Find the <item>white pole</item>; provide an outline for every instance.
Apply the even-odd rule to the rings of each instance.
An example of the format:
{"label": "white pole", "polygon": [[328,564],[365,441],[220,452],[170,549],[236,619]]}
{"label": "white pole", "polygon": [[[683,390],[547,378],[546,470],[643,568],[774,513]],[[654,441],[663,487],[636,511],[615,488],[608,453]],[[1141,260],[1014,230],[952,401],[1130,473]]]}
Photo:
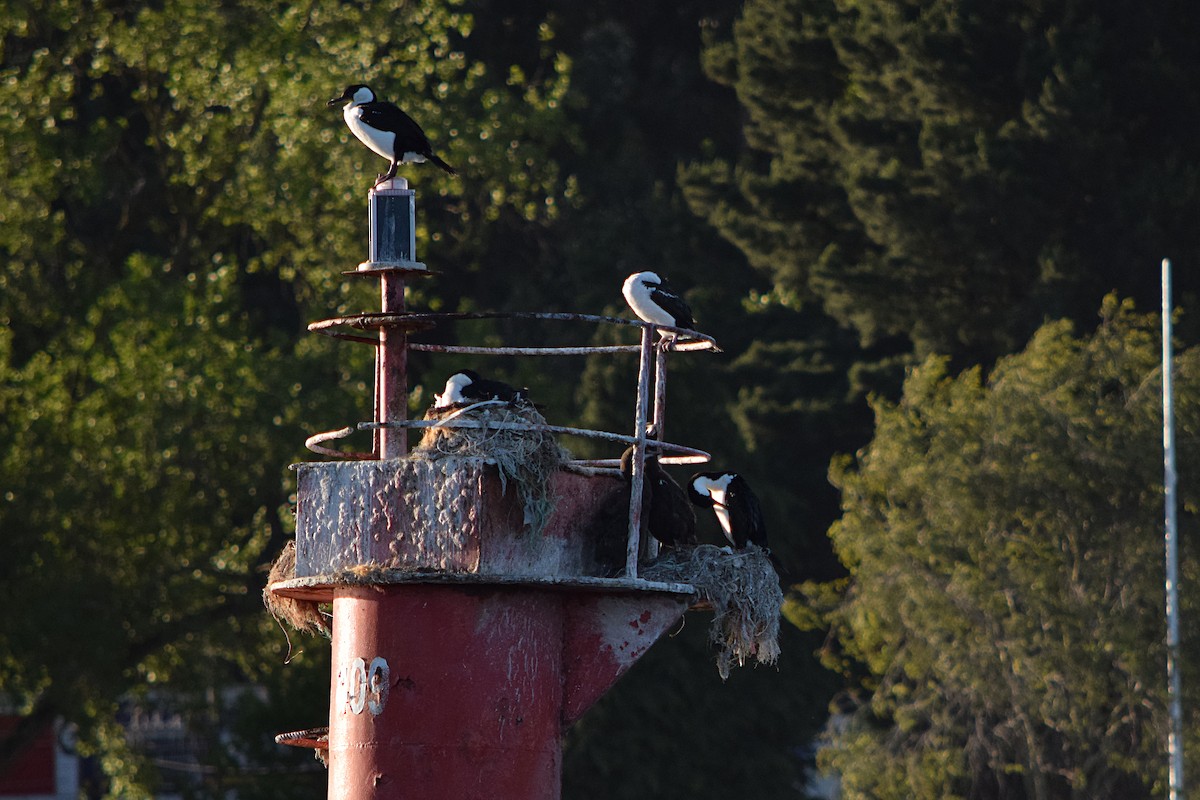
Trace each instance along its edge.
{"label": "white pole", "polygon": [[1162,262],[1162,322],[1163,396],[1164,424],[1163,429],[1166,574],[1167,660],[1168,694],[1170,726],[1168,741],[1169,763],[1169,800],[1182,800],[1184,792],[1181,692],[1179,668],[1179,649],[1180,645],[1178,591],[1175,436],[1174,431],[1171,326],[1171,262],[1165,258]]}

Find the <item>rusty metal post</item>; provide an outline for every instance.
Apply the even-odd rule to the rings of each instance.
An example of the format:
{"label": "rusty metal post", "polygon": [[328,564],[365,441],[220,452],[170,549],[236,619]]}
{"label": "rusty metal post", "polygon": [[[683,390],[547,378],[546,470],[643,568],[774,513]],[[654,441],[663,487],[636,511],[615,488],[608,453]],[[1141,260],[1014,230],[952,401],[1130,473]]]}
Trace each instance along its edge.
{"label": "rusty metal post", "polygon": [[561,789],[562,734],[679,618],[688,602],[677,595],[576,592],[554,587],[410,584],[343,587],[334,589],[334,634],[328,750],[330,800],[442,800],[449,797],[495,800],[559,800]]}
{"label": "rusty metal post", "polygon": [[339,588],[334,599],[333,681],[330,719],[329,796],[331,800],[389,798],[517,798],[553,800],[560,792],[563,624],[560,596],[550,592],[410,585]]}
{"label": "rusty metal post", "polygon": [[[666,354],[667,348],[656,348],[653,380],[654,392],[653,415],[654,440],[659,443],[665,440],[666,377]],[[652,559],[659,555],[659,542],[652,537],[645,543],[645,549],[648,557]],[[661,457],[664,453],[662,447],[657,447],[655,455]]]}
{"label": "rusty metal post", "polygon": [[274,594],[333,604],[333,661],[327,734],[310,729],[279,736],[277,741],[327,750],[330,800],[440,800],[447,797],[498,800],[556,800],[560,795],[562,735],[677,621],[694,597],[692,586],[605,577],[621,562],[619,554],[598,555],[592,535],[624,487],[617,477],[558,474],[553,481],[557,510],[539,537],[529,537],[519,503],[487,466],[464,458],[450,462],[451,469],[405,459],[312,463],[298,465],[296,577],[270,586]]}
{"label": "rusty metal post", "polygon": [[[401,330],[390,330],[385,327],[380,330],[377,363],[378,404],[376,422],[401,421],[407,419],[407,334]],[[405,307],[404,279],[399,275],[385,274],[380,277],[382,302],[383,313],[402,313]],[[407,430],[403,428],[380,428],[377,435],[379,443],[378,449],[379,457],[384,459],[402,457],[407,451]]]}

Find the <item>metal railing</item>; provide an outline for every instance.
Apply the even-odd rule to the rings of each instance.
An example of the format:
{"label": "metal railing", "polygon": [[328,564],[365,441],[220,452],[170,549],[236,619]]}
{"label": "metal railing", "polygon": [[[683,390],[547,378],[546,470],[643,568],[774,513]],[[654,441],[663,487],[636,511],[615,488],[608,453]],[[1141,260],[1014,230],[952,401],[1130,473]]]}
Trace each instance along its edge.
{"label": "metal railing", "polygon": [[[535,357],[638,353],[639,363],[633,435],[568,426],[466,419],[412,420],[405,418],[381,418],[379,398],[385,375],[377,369],[376,420],[310,436],[305,445],[315,453],[342,459],[375,460],[385,457],[379,435],[371,452],[346,451],[324,446],[328,442],[344,439],[356,432],[439,428],[520,430],[547,432],[615,442],[634,447],[631,469],[629,520],[625,573],[628,578],[637,578],[637,562],[641,547],[641,520],[645,487],[645,458],[651,446],[664,464],[707,463],[711,455],[701,450],[663,440],[666,412],[666,356],[668,351],[719,351],[713,338],[697,331],[608,316],[558,312],[393,313],[360,313],[310,323],[309,330],[339,339],[371,344],[381,351],[390,343],[411,351],[435,353]],[[597,345],[534,347],[453,345],[408,342],[408,334],[433,329],[440,323],[482,319],[544,320],[632,326],[640,329],[641,339],[639,345]],[[616,472],[617,459],[568,460],[567,467],[583,471]],[[659,329],[676,333],[682,338],[667,349],[654,343]],[[380,330],[379,337],[366,336],[348,331]],[[647,547],[654,556],[657,544],[651,541]],[[386,360],[381,352],[376,364]]]}

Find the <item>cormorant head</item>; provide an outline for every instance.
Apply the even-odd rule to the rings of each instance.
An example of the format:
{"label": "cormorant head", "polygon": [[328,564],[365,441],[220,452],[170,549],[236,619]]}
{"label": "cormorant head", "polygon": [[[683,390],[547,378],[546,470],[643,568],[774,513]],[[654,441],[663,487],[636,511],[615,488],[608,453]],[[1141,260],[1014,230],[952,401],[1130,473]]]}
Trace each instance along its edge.
{"label": "cormorant head", "polygon": [[328,100],[327,106],[332,107],[341,102],[345,101],[357,105],[376,101],[375,93],[367,86],[363,84],[352,84],[346,88],[342,95]]}
{"label": "cormorant head", "polygon": [[694,504],[705,507],[714,506],[724,506],[724,497],[730,483],[736,475],[728,472],[704,472],[693,475],[688,484],[688,491],[689,497]]}

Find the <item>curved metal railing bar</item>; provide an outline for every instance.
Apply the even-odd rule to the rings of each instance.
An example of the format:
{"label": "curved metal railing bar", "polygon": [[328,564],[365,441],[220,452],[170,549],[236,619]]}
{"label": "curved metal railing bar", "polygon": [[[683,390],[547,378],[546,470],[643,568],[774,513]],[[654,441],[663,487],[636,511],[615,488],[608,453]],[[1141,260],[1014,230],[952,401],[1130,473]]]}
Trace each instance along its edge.
{"label": "curved metal railing bar", "polygon": [[351,460],[378,460],[378,454],[374,452],[352,451],[346,451],[323,447],[323,442],[332,441],[344,438],[356,432],[357,428],[353,426],[349,426],[337,430],[322,432],[309,436],[305,441],[305,447],[311,451],[322,455]]}
{"label": "curved metal railing bar", "polygon": [[[368,343],[377,343],[376,339],[345,333],[337,329],[345,327],[360,330],[369,330],[383,328],[406,328],[411,333],[430,330],[440,321],[456,321],[486,319],[526,319],[556,321],[573,321],[620,325],[664,330],[688,337],[686,341],[676,341],[670,349],[681,351],[718,350],[714,337],[692,329],[648,323],[643,321],[607,316],[561,312],[432,312],[393,314],[369,312],[321,320],[308,324],[308,330],[337,338]],[[559,347],[535,347],[531,348],[442,345],[409,342],[409,349],[428,352],[517,355],[584,355],[625,352],[637,353],[640,349],[639,345],[606,345]]]}
{"label": "curved metal railing bar", "polygon": [[[587,438],[603,439],[628,445],[637,443],[639,438],[608,432],[545,424],[471,420],[456,420],[447,424],[443,421],[429,420],[407,420],[383,422],[362,422],[357,425],[357,430],[371,430],[385,428],[422,428],[487,429],[524,431],[574,435]],[[678,462],[681,463],[706,463],[712,456],[707,452],[679,444],[654,440],[643,440],[652,443],[653,447],[704,459],[700,462]]]}
{"label": "curved metal railing bar", "polygon": [[[515,430],[564,434],[616,442],[627,445],[635,444],[639,441],[637,437],[596,430],[545,424],[474,420],[405,420],[384,422],[360,422],[355,425],[312,435],[304,442],[307,448],[320,454],[352,459],[375,460],[378,456],[374,453],[344,451],[323,447],[322,443],[345,438],[358,431],[384,429],[423,429],[434,428]],[[679,444],[647,439],[642,439],[648,446],[677,454],[661,458],[662,463],[673,464],[706,463],[711,460],[711,455],[705,451]],[[579,460],[571,458],[569,465],[605,468],[619,466],[619,460],[611,459]]]}

